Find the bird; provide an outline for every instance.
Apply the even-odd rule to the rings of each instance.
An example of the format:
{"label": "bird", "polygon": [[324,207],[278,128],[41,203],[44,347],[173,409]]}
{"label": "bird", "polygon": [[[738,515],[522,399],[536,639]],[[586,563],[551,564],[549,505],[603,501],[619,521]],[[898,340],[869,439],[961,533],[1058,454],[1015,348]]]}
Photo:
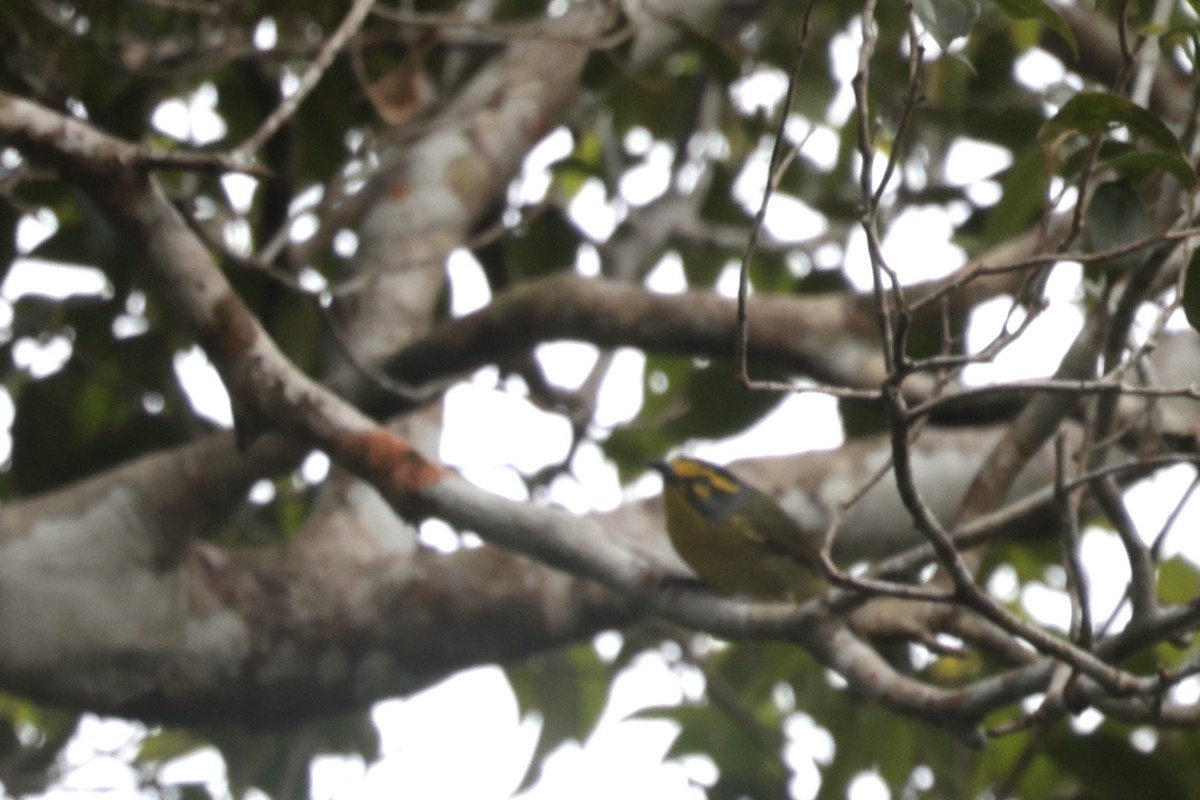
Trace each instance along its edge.
{"label": "bird", "polygon": [[819,543],[784,512],[773,497],[749,485],[723,467],[692,457],[678,456],[668,461],[653,461],[650,466],[663,475],[666,528],[675,550],[709,587],[722,594],[747,596],[758,599],[801,602],[824,592],[828,586],[820,560]]}

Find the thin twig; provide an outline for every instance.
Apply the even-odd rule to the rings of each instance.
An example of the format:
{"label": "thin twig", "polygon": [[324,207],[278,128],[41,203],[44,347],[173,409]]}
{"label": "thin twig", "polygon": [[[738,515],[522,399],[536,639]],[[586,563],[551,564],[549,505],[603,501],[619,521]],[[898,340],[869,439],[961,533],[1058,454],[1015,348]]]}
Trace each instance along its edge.
{"label": "thin twig", "polygon": [[1157,605],[1154,563],[1149,549],[1138,535],[1135,523],[1129,513],[1112,478],[1107,476],[1098,478],[1090,485],[1091,490],[1116,532],[1125,550],[1131,573],[1130,586],[1130,597],[1134,618],[1138,623],[1153,618],[1157,611]]}
{"label": "thin twig", "polygon": [[1129,673],[1105,663],[1095,655],[1018,618],[1015,614],[993,601],[976,585],[974,577],[951,537],[933,513],[917,489],[910,448],[907,439],[907,425],[910,418],[903,396],[895,385],[889,385],[884,394],[884,406],[890,429],[897,487],[904,505],[909,510],[918,529],[925,535],[941,566],[952,581],[960,601],[1000,627],[1024,639],[1042,653],[1072,666],[1091,677],[1115,693],[1124,695],[1137,691],[1138,679]]}
{"label": "thin twig", "polygon": [[1094,639],[1094,633],[1090,607],[1087,576],[1082,564],[1079,551],[1078,508],[1080,495],[1069,492],[1066,472],[1068,461],[1065,437],[1060,433],[1055,440],[1055,498],[1064,544],[1064,563],[1072,605],[1071,638],[1082,648],[1091,650]]}
{"label": "thin twig", "polygon": [[806,50],[812,12],[817,0],[809,0],[798,38],[794,59],[781,109],[779,122],[768,166],[768,178],[761,202],[751,227],[743,253],[740,271],[737,301],[737,344],[735,350],[736,373],[743,384],[750,386],[747,361],[748,333],[747,299],[749,294],[749,268],[765,218],[770,198],[776,189],[789,160],[784,161],[785,132]]}
{"label": "thin twig", "polygon": [[[475,19],[459,13],[440,13],[381,7],[371,9],[371,14],[404,27],[433,29],[440,40],[456,44],[500,44],[526,40],[546,41],[579,44],[593,50],[613,50],[637,34],[639,27],[626,21],[604,34],[597,36],[577,34],[562,30],[553,24],[554,20],[541,19],[533,21],[497,21],[490,19]],[[609,26],[623,20],[618,3],[608,4]]]}
{"label": "thin twig", "polygon": [[1175,231],[1163,231],[1096,253],[1068,253],[1060,251],[1034,256],[1007,264],[989,266],[982,264],[941,287],[937,290],[912,302],[911,309],[914,314],[945,296],[953,294],[979,278],[1035,269],[1064,262],[1072,262],[1084,265],[1106,261],[1170,241],[1188,240],[1200,235],[1200,227],[1191,227]]}
{"label": "thin twig", "polygon": [[1198,471],[1191,482],[1178,501],[1154,538],[1150,547],[1151,556],[1156,561],[1161,558],[1163,545],[1168,534],[1173,528],[1179,517],[1182,513],[1192,495],[1200,485],[1200,471]]}
{"label": "thin twig", "polygon": [[138,160],[141,165],[150,170],[180,170],[200,173],[213,174],[240,173],[259,178],[269,178],[273,173],[263,165],[248,163],[243,159],[223,153],[205,153],[182,151],[165,151],[142,148]]}
{"label": "thin twig", "polygon": [[1057,394],[1143,396],[1159,398],[1176,397],[1191,399],[1200,399],[1200,385],[1194,384],[1184,387],[1159,388],[1129,384],[1104,378],[1096,380],[1075,380],[1050,378],[1012,381],[1000,384],[966,388],[949,392],[908,409],[908,413],[914,418],[932,414],[942,407],[968,399],[999,395],[1048,393]]}
{"label": "thin twig", "polygon": [[235,161],[252,161],[258,151],[295,113],[303,101],[319,82],[345,44],[361,27],[376,0],[354,0],[352,7],[338,27],[325,43],[301,76],[295,91],[281,102],[278,106],[249,138],[231,152]]}

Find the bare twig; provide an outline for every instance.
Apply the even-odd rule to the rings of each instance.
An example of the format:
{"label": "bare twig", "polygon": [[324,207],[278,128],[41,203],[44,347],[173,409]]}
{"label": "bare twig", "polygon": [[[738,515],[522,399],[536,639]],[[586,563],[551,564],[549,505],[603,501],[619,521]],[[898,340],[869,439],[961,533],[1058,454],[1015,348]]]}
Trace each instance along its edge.
{"label": "bare twig", "polygon": [[1091,614],[1087,575],[1083,567],[1079,552],[1078,510],[1079,506],[1078,495],[1068,491],[1066,470],[1070,460],[1067,455],[1065,437],[1060,433],[1055,440],[1055,502],[1064,543],[1064,566],[1068,581],[1068,589],[1072,602],[1071,638],[1082,648],[1090,650],[1093,644],[1094,634]]}
{"label": "bare twig", "polygon": [[1191,482],[1185,490],[1153,539],[1150,549],[1151,557],[1156,561],[1161,557],[1163,545],[1167,536],[1172,529],[1188,503],[1191,497],[1200,485],[1200,471],[1196,472]]}
{"label": "bare twig", "polygon": [[989,266],[982,263],[974,269],[966,272],[937,290],[912,302],[911,308],[914,313],[939,300],[943,297],[954,293],[975,280],[984,277],[1036,269],[1064,262],[1074,262],[1082,264],[1101,263],[1169,241],[1184,241],[1200,236],[1200,228],[1190,227],[1175,231],[1161,231],[1119,246],[1095,253],[1066,252],[1060,250],[1053,253],[1034,256],[1011,263]]}
{"label": "bare twig", "polygon": [[1131,572],[1130,597],[1134,618],[1139,623],[1154,616],[1157,612],[1155,566],[1149,549],[1139,536],[1134,522],[1128,511],[1112,478],[1104,475],[1091,483],[1090,488],[1115,530],[1125,550]]}
{"label": "bare twig", "polygon": [[[636,26],[626,23],[601,36],[577,34],[562,30],[544,19],[529,21],[500,21],[473,18],[457,13],[420,12],[397,8],[376,7],[370,12],[375,16],[409,28],[421,28],[435,30],[439,39],[456,44],[480,44],[503,43],[525,40],[556,41],[581,44],[595,50],[612,50],[637,34]],[[607,4],[610,19],[609,26],[621,19],[618,3]]]}
{"label": "bare twig", "polygon": [[247,140],[233,150],[231,157],[236,161],[249,162],[263,145],[293,116],[309,93],[314,89],[345,44],[360,29],[376,0],[354,0],[352,7],[338,27],[325,43],[301,76],[294,92],[282,101],[276,109]]}
{"label": "bare twig", "polygon": [[181,170],[202,173],[222,174],[229,173],[240,173],[260,178],[271,177],[271,171],[262,165],[249,163],[244,159],[222,153],[205,153],[185,151],[166,151],[143,148],[139,156],[139,162],[148,169]]}
{"label": "bare twig", "polygon": [[1195,384],[1183,387],[1150,387],[1110,380],[1106,378],[1091,380],[1072,380],[1059,378],[1019,380],[997,384],[954,390],[910,408],[907,412],[914,418],[928,415],[949,404],[972,398],[1010,394],[1045,394],[1142,396],[1158,398],[1177,397],[1200,400],[1200,385]]}
{"label": "bare twig", "polygon": [[[737,343],[735,349],[735,361],[736,373],[744,385],[750,386],[751,382],[748,372],[747,351],[749,333],[746,304],[749,293],[749,269],[771,197],[792,158],[784,158],[786,127],[806,51],[812,13],[817,0],[809,0],[798,38],[794,59],[780,113],[780,117],[768,166],[768,176],[762,199],[752,225],[743,253],[740,269],[737,302]],[[792,148],[793,157],[799,148]]]}

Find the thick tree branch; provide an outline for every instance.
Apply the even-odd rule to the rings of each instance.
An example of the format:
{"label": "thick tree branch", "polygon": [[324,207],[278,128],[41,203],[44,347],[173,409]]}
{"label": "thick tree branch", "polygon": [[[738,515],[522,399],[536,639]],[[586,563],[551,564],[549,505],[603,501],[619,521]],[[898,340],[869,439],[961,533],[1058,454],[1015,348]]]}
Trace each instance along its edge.
{"label": "thick tree branch", "polygon": [[[689,291],[674,295],[657,295],[637,286],[560,273],[540,280],[524,283],[495,298],[486,308],[443,324],[386,360],[385,370],[408,385],[417,385],[491,364],[541,343],[558,339],[581,339],[602,347],[634,346],[665,353],[686,353],[733,359],[735,351],[736,301],[709,292]],[[884,377],[868,296],[817,296],[793,297],[765,294],[748,299],[749,334],[748,354],[755,363],[766,363],[837,386],[863,389],[871,396]],[[919,298],[955,286],[949,311],[956,319],[966,315],[976,303],[1015,289],[1021,279],[996,280],[1001,275],[980,276],[980,266],[1028,256],[1038,244],[1033,233],[970,263],[952,277],[908,288],[909,295]],[[914,375],[904,386],[916,401],[928,397],[933,385],[928,376]],[[370,407],[387,403],[376,397]]]}
{"label": "thick tree branch", "polygon": [[[333,526],[294,547],[232,554],[197,544],[187,549],[187,610],[199,623],[162,649],[221,651],[225,660],[188,666],[157,651],[107,650],[104,657],[132,655],[154,668],[168,662],[166,681],[131,687],[118,708],[148,714],[171,708],[186,715],[201,715],[222,668],[237,674],[215,706],[227,712],[251,700],[261,703],[266,717],[280,719],[303,711],[287,684],[326,681],[328,688],[315,694],[314,705],[331,708],[404,686],[472,656],[463,650],[400,665],[395,659],[411,636],[432,636],[439,622],[417,617],[431,609],[458,608],[467,595],[447,591],[457,574],[496,576],[479,603],[518,607],[542,593],[507,595],[502,578],[517,572],[541,576],[558,588],[543,594],[570,609],[564,626],[537,616],[545,607],[528,610],[530,638],[503,636],[489,606],[468,607],[472,620],[492,620],[496,626],[484,640],[483,657],[507,658],[542,643],[646,611],[729,638],[775,637],[800,643],[862,691],[890,708],[945,724],[972,741],[984,713],[1048,686],[1054,661],[1045,658],[1021,670],[952,690],[933,688],[898,672],[860,641],[821,600],[797,608],[739,602],[661,581],[671,562],[612,539],[604,523],[487,495],[428,460],[418,450],[297,370],[279,351],[166,200],[135,147],[23,101],[0,95],[0,139],[53,166],[84,188],[141,253],[169,307],[204,346],[232,393],[243,441],[272,432],[295,439],[298,451],[314,445],[372,484],[390,505],[413,520],[433,514],[538,561],[598,580],[615,595],[534,565],[500,550],[461,555],[461,573],[448,561],[387,552],[340,552]],[[393,360],[401,375],[444,368],[430,352],[469,354],[486,347],[525,349],[540,336],[563,337],[585,328],[603,344],[647,344],[676,352],[732,354],[732,308],[700,294],[667,299],[572,278],[544,284],[545,295],[527,306],[519,291],[497,301],[494,309],[448,326]],[[783,353],[782,362],[813,375],[820,369],[844,385],[872,387],[888,378],[887,358],[903,368],[903,347],[880,354],[868,306],[760,299],[751,313],[751,345],[761,336],[761,357]],[[998,623],[1091,673],[1100,689],[1150,696],[1159,688],[1153,679],[1135,679],[1032,629],[993,614]],[[389,217],[398,207],[381,205],[371,225],[394,226],[367,247],[386,271],[388,251],[413,220]],[[934,512],[920,503],[908,441],[896,461],[924,529],[939,530]],[[154,569],[144,557],[152,526],[129,524],[121,528],[142,539],[119,557],[149,575]],[[150,590],[181,598],[179,566],[168,564]],[[881,316],[910,314],[898,291],[877,303]],[[430,252],[440,252],[453,241],[453,225],[433,232]],[[329,587],[348,587],[347,574],[363,578],[361,596],[330,594]],[[383,186],[397,200],[412,188],[405,178]],[[932,542],[953,555],[957,543],[934,535]],[[505,159],[520,150],[487,139]],[[476,162],[451,160],[471,179]],[[995,610],[977,596],[969,598],[985,615]],[[439,572],[439,579],[421,584],[424,571]],[[277,685],[258,683],[269,676],[285,676]],[[840,365],[841,346],[856,359]],[[241,626],[251,618],[262,625],[253,631]],[[342,631],[344,639],[328,640],[328,631]],[[894,411],[903,416],[903,400],[897,396]],[[496,345],[516,325],[518,335]],[[108,520],[111,530],[129,520]],[[108,504],[119,512],[135,505]]]}
{"label": "thick tree branch", "polygon": [[[153,181],[137,169],[132,146],[100,134],[85,123],[55,114],[28,102],[0,95],[0,139],[76,178],[123,233],[142,248],[146,267],[183,323],[194,331],[226,382],[243,418],[286,434],[297,435],[327,451],[335,461],[369,481],[392,506],[407,517],[434,514],[463,529],[474,530],[495,543],[562,569],[598,580],[634,604],[682,624],[732,638],[771,636],[801,642],[829,664],[840,650],[833,645],[839,625],[813,624],[825,616],[812,602],[802,607],[761,605],[720,598],[707,592],[663,587],[654,563],[610,540],[598,524],[551,509],[516,503],[488,494],[439,468],[408,445],[296,370],[270,340]],[[925,697],[943,693],[894,674],[894,680]],[[864,673],[850,672],[852,682],[876,693],[882,662],[870,671],[876,683],[862,684]],[[890,702],[909,713],[920,713],[929,703],[913,704],[897,694]],[[202,632],[210,636],[219,633],[222,621],[215,617]]]}

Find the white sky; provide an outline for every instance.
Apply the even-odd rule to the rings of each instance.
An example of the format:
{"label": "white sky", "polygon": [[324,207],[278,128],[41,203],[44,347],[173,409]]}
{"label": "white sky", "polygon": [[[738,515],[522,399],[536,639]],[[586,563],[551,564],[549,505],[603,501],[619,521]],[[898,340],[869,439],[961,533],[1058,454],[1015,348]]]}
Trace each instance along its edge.
{"label": "white sky", "polygon": [[[462,672],[419,694],[378,704],[373,712],[383,740],[382,758],[372,763],[334,755],[317,759],[312,768],[315,798],[469,797],[509,798],[524,772],[536,740],[539,720],[519,717],[515,700],[500,669],[484,667]],[[600,726],[586,742],[564,746],[547,760],[541,778],[523,799],[606,798],[697,800],[704,794],[695,784],[712,783],[712,764],[703,759],[662,762],[677,728],[670,722],[625,719],[640,707],[678,703],[698,693],[696,676],[653,653],[638,658],[615,683]],[[562,417],[536,409],[518,395],[495,389],[495,370],[487,369],[448,392],[440,457],[488,490],[523,499],[526,492],[514,468],[526,473],[562,459],[569,445],[570,428]],[[795,394],[745,434],[724,441],[688,443],[688,452],[714,461],[836,447],[843,441],[834,400],[820,395]],[[141,726],[87,716],[67,754],[70,766],[53,798],[139,798],[136,776],[123,765],[142,734]],[[993,363],[969,368],[968,380],[982,382],[1050,374],[1081,320],[1077,304],[1078,266],[1062,265],[1050,281],[1051,306],[1030,332]],[[589,236],[603,241],[627,212],[665,191],[670,148],[635,131],[624,143],[645,160],[620,181],[621,199],[607,199],[598,181],[588,184],[568,210]],[[916,281],[942,274],[962,264],[963,253],[949,241],[953,219],[933,209],[905,211],[890,228],[883,247],[890,264],[907,280]],[[555,483],[552,499],[577,512],[611,509],[630,496],[658,492],[658,478],[648,476],[624,491],[596,445],[584,444],[574,460],[574,478]],[[0,328],[12,322],[12,303],[24,295],[105,294],[112,288],[99,270],[27,260],[15,265],[0,288]],[[224,136],[224,125],[215,112],[216,92],[202,87],[191,99],[165,101],[152,118],[158,129],[183,141],[206,144]],[[634,350],[621,350],[600,395],[596,424],[608,428],[632,419],[640,409],[643,357]],[[194,348],[176,356],[174,365],[198,412],[224,426],[232,424],[227,395],[200,349]],[[802,714],[791,719],[788,758],[796,772],[795,797],[813,797],[819,785],[815,765],[831,758],[833,741]],[[1006,164],[1007,154],[977,142],[955,146],[945,167],[949,177],[979,193],[997,190],[984,179]],[[1129,492],[1130,509],[1152,536],[1168,511],[1160,498],[1178,496],[1189,471],[1169,470]],[[552,382],[576,387],[598,355],[595,348],[575,341],[542,345],[535,352]],[[570,135],[558,130],[532,154],[512,192],[518,202],[537,202],[550,186],[547,165],[570,152]],[[1084,538],[1084,559],[1091,564],[1116,564],[1108,580],[1092,588],[1100,618],[1116,603],[1124,557],[1112,535],[1090,530]],[[483,273],[468,253],[451,257],[452,313],[462,315],[489,302]],[[824,222],[795,198],[776,197],[769,210],[767,227],[782,239],[804,239],[820,233]],[[70,356],[69,340],[19,342],[13,357],[36,374],[51,374]],[[805,155],[820,168],[830,165],[837,144],[834,129],[850,111],[845,92],[805,145]],[[203,780],[224,788],[223,764],[212,749],[175,762],[162,776],[169,781]],[[744,79],[738,103],[773,107],[782,96],[782,73],[765,70]],[[978,349],[997,332],[1009,307],[998,299],[976,311],[969,333],[968,348]],[[1045,619],[1064,620],[1066,596],[1059,584],[1029,587],[1023,599]],[[755,207],[765,182],[767,151],[763,149],[736,182],[736,196],[748,207]],[[1063,78],[1056,62],[1034,50],[1019,63],[1018,76],[1029,85],[1045,85]],[[645,281],[654,291],[671,292],[685,288],[679,260],[668,255]],[[845,254],[848,274],[858,286],[870,285],[869,268],[860,239]],[[864,772],[853,785],[852,800],[883,800],[889,793],[877,775]],[[17,237],[23,251],[53,231],[54,219],[24,219]],[[254,182],[243,179],[225,182],[233,204],[245,208]],[[305,465],[307,479],[319,480],[327,469],[327,459],[316,457]],[[12,426],[12,401],[0,390],[0,424]],[[129,308],[123,331],[137,332],[141,309]],[[833,46],[838,58],[854,57],[853,43],[844,38]],[[797,140],[809,133],[809,124],[798,119],[788,134]],[[430,528],[431,542],[445,547],[454,537]],[[12,442],[0,435],[0,460],[8,458]],[[1194,508],[1179,530],[1194,529],[1199,522]],[[730,272],[718,289],[731,293]]]}

